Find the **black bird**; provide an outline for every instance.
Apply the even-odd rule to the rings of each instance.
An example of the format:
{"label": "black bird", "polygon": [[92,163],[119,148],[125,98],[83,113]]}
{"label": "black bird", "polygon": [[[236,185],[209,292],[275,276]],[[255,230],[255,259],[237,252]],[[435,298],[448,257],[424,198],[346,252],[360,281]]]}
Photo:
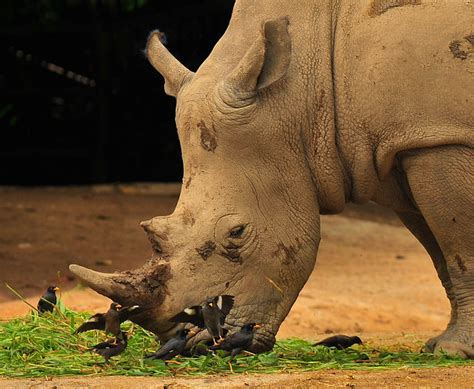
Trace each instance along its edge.
{"label": "black bird", "polygon": [[55,306],[57,302],[57,298],[55,292],[59,290],[59,288],[55,286],[49,286],[45,293],[42,296],[38,302],[37,307],[38,311],[41,313],[49,312],[53,312]]}
{"label": "black bird", "polygon": [[228,315],[234,304],[234,296],[228,295],[220,295],[206,301],[203,304],[186,308],[181,312],[168,320],[172,322],[191,323],[201,328],[206,328],[213,339],[215,344],[217,344],[217,340],[222,340],[224,335],[224,329],[221,327],[224,325],[226,316]]}
{"label": "black bird", "polygon": [[148,355],[144,357],[147,359],[155,359],[168,360],[184,352],[187,340],[187,335],[194,335],[195,333],[194,331],[187,329],[183,329],[176,332],[176,336],[167,341],[163,346],[154,353]]}
{"label": "black bird", "polygon": [[98,344],[92,347],[90,350],[104,357],[106,363],[108,363],[110,358],[118,355],[122,353],[126,349],[127,345],[127,341],[128,341],[126,332],[121,332],[120,336],[113,340],[108,340],[104,342]]}
{"label": "black bird", "polygon": [[113,302],[110,306],[109,310],[105,313],[98,313],[94,315],[76,329],[75,333],[79,333],[91,330],[105,330],[106,334],[112,334],[118,338],[121,334],[120,324],[125,321],[132,315],[138,313],[140,306],[136,305],[123,307],[120,304]]}
{"label": "black bird", "polygon": [[354,344],[362,344],[362,340],[357,336],[335,335],[322,340],[312,345],[315,346],[319,346],[334,347],[340,350],[346,349]]}
{"label": "black bird", "polygon": [[261,328],[261,325],[254,323],[248,323],[241,327],[240,331],[239,331],[228,336],[221,342],[218,345],[209,347],[214,350],[219,349],[225,350],[231,352],[230,363],[234,358],[234,357],[242,351],[247,349],[251,344],[253,340],[254,334],[256,329]]}

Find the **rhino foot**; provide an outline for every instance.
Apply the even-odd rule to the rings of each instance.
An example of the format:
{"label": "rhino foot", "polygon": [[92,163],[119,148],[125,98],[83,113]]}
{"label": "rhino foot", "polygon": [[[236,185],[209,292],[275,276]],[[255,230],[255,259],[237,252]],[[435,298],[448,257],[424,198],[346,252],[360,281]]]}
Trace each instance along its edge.
{"label": "rhino foot", "polygon": [[429,353],[433,353],[436,347],[436,345],[444,339],[452,339],[453,334],[455,331],[455,327],[453,326],[448,326],[448,328],[440,334],[427,340],[423,349],[423,351]]}
{"label": "rhino foot", "polygon": [[432,352],[436,354],[441,353],[446,353],[450,355],[462,357],[464,359],[474,358],[473,337],[465,334],[466,332],[458,330],[454,327],[447,329],[445,332],[438,336],[428,340],[425,345],[425,351]]}
{"label": "rhino foot", "polygon": [[445,341],[439,341],[436,345],[434,350],[435,354],[444,352],[450,355],[463,357],[463,359],[467,359],[474,358],[474,348],[462,343],[457,342]]}

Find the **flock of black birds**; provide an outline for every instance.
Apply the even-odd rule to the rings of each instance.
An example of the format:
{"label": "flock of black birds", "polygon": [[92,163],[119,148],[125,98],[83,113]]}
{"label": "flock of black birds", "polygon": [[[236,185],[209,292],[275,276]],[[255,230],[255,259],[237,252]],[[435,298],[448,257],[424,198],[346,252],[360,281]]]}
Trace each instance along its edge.
{"label": "flock of black birds", "polygon": [[[206,329],[212,338],[212,344],[199,344],[195,345],[192,355],[206,354],[220,349],[230,353],[229,366],[232,371],[231,363],[237,354],[246,351],[252,343],[255,331],[262,326],[256,323],[246,323],[238,331],[228,335],[228,330],[224,327],[226,318],[234,304],[234,296],[226,295],[220,295],[209,299],[199,305],[186,308],[169,320],[176,323],[189,323],[201,329]],[[94,346],[90,350],[104,357],[106,364],[111,357],[119,355],[126,349],[128,340],[127,333],[121,330],[121,324],[132,316],[142,312],[144,308],[137,305],[125,307],[113,301],[107,312],[95,314],[77,328],[74,334],[92,330],[102,330],[107,335],[113,335],[114,339],[109,339]],[[185,328],[176,331],[176,335],[170,339],[155,352],[145,356],[145,359],[154,359],[169,360],[179,355],[190,355],[185,348],[189,339],[197,333],[191,329]],[[355,344],[363,344],[358,336],[335,335],[317,342],[313,346],[335,347],[340,350],[347,348]],[[50,286],[38,302],[37,309],[40,314],[53,311],[57,301],[56,292],[60,289],[55,286]],[[203,346],[203,349],[198,348],[199,345]]]}

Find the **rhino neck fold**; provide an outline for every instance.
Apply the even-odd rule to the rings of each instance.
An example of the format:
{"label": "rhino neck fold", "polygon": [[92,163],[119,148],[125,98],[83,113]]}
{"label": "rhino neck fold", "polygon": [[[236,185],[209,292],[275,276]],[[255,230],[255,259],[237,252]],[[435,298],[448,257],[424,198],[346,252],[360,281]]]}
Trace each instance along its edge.
{"label": "rhino neck fold", "polygon": [[[335,83],[335,61],[334,56],[335,38],[337,27],[337,16],[340,6],[340,2],[320,2],[315,12],[317,19],[310,24],[318,27],[304,33],[312,36],[302,35],[296,37],[298,45],[295,54],[301,65],[297,68],[304,68],[310,66],[312,70],[310,76],[304,76],[300,73],[297,77],[304,79],[298,83],[299,87],[306,95],[302,108],[301,117],[305,118],[299,125],[307,162],[317,194],[321,214],[338,213],[342,211],[350,195],[350,177],[346,168],[341,159],[336,139],[337,125]],[[298,93],[297,89],[292,93]]]}

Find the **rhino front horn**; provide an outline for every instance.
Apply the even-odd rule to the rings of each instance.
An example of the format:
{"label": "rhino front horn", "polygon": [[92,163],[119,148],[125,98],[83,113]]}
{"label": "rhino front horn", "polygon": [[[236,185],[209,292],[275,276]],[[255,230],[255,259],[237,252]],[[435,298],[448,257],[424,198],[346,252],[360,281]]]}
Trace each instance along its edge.
{"label": "rhino front horn", "polygon": [[160,37],[160,33],[158,30],[154,30],[149,35],[145,50],[145,53],[149,61],[152,65],[165,79],[165,90],[166,94],[176,97],[184,84],[190,81],[194,74],[176,59],[165,47],[161,42]]}
{"label": "rhino front horn", "polygon": [[97,292],[118,302],[125,302],[122,300],[132,293],[127,286],[116,281],[123,277],[120,273],[104,273],[95,271],[72,263],[69,267],[70,271],[80,278],[82,280],[89,286]]}
{"label": "rhino front horn", "polygon": [[105,273],[99,272],[74,264],[69,265],[70,271],[76,275],[97,292],[112,299],[113,300],[122,304],[132,305],[136,304],[141,305],[153,305],[157,307],[163,302],[167,293],[167,282],[172,278],[170,264],[167,262],[152,258],[139,268],[122,272],[114,273]]}

